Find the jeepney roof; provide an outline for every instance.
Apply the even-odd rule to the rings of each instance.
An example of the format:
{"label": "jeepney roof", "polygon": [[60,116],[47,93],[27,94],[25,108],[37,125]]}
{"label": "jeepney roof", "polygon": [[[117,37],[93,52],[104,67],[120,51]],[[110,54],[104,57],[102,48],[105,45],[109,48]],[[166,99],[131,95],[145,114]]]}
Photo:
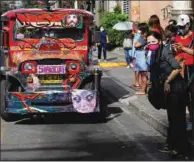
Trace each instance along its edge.
{"label": "jeepney roof", "polygon": [[[48,10],[47,9],[31,8],[20,8],[22,9],[17,9],[9,11],[3,14],[2,17],[7,16],[9,18],[15,17],[15,13],[28,12],[48,12]],[[82,14],[87,17],[93,17],[94,15],[94,14],[88,11],[79,9],[72,9],[56,8],[58,9],[53,9],[52,12],[58,12],[71,13]]]}

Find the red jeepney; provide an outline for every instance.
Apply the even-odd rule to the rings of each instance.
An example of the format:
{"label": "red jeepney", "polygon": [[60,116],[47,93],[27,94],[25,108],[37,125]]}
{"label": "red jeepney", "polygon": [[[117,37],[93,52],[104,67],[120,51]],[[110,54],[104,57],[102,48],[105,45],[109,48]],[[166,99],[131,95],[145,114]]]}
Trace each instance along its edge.
{"label": "red jeepney", "polygon": [[0,107],[1,117],[6,121],[12,120],[14,116],[47,114],[68,112],[87,113],[97,113],[101,119],[105,120],[105,114],[104,107],[100,107],[100,80],[103,73],[97,68],[93,68],[87,66],[90,62],[90,49],[92,41],[92,31],[94,20],[93,14],[85,10],[71,9],[58,9],[54,10],[42,9],[16,9],[8,12],[2,15],[2,29],[0,49],[0,57],[1,61],[0,68]]}

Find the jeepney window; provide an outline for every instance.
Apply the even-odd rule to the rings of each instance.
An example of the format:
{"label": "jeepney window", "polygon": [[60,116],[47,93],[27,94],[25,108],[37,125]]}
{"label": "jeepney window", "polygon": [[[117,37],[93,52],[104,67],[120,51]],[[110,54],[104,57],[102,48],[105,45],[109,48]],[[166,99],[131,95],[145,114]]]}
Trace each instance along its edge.
{"label": "jeepney window", "polygon": [[3,26],[8,26],[9,25],[9,21],[3,21]]}
{"label": "jeepney window", "polygon": [[15,29],[14,32],[14,38],[15,40],[20,39],[28,38],[35,39],[40,39],[45,36],[50,37],[61,39],[66,38],[71,38],[77,41],[82,41],[84,37],[84,31],[83,29],[71,28],[52,28],[48,29],[42,28],[26,28],[22,27],[24,28]]}

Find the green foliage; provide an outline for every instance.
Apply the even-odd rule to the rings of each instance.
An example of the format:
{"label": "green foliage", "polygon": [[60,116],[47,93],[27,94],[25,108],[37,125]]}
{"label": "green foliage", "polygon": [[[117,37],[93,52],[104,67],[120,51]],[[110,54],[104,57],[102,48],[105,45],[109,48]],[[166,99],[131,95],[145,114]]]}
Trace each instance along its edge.
{"label": "green foliage", "polygon": [[126,21],[128,20],[128,15],[119,13],[115,13],[108,12],[104,13],[101,17],[100,23],[102,27],[103,26],[108,33],[110,42],[115,45],[117,46],[121,46],[123,42],[124,36],[124,32],[115,30],[111,28],[116,24],[116,23]]}
{"label": "green foliage", "polygon": [[21,7],[26,8],[40,8],[41,7],[37,2],[36,0],[22,0],[23,6]]}
{"label": "green foliage", "polygon": [[122,13],[121,8],[119,4],[117,4],[114,9],[114,12],[119,14]]}

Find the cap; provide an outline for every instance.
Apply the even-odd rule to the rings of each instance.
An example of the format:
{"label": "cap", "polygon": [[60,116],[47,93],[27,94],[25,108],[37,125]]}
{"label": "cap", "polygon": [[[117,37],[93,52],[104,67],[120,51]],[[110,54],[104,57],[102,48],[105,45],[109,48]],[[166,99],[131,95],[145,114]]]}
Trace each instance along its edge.
{"label": "cap", "polygon": [[181,16],[180,14],[177,20],[177,26],[184,26],[188,23],[190,23],[190,19],[188,15],[182,14]]}

